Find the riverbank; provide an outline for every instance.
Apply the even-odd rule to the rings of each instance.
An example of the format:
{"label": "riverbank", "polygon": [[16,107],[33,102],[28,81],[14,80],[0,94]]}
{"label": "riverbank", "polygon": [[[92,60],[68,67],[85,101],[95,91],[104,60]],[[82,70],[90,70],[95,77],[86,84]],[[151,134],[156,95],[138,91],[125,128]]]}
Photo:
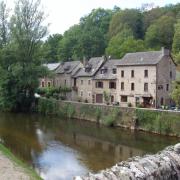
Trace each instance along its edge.
{"label": "riverbank", "polygon": [[108,126],[114,126],[126,128],[133,130],[137,130],[149,132],[158,134],[171,136],[180,137],[180,112],[173,111],[169,111],[154,109],[133,108],[127,107],[123,107],[106,105],[96,104],[85,103],[73,102],[69,102],[52,99],[41,98],[39,99],[38,110],[39,113],[49,115],[53,115],[61,117],[71,118],[85,120],[89,121]]}
{"label": "riverbank", "polygon": [[22,179],[23,180],[39,180],[41,179],[34,171],[21,161],[14,156],[8,149],[1,144],[0,145],[0,174],[1,180],[5,180],[9,179],[18,180]]}

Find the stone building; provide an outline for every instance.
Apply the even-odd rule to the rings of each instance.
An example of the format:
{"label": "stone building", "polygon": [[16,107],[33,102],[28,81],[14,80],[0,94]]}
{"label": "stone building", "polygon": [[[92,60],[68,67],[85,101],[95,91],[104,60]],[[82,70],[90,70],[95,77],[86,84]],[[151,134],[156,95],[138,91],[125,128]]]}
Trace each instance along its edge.
{"label": "stone building", "polygon": [[[43,88],[46,87],[50,87],[55,85],[54,78],[52,77],[46,77],[48,76],[41,78],[39,80],[39,87]],[[51,72],[55,72],[55,71],[60,65],[60,63],[47,63],[49,64],[44,64],[44,66],[48,68]]]}
{"label": "stone building", "polygon": [[84,102],[89,102],[94,103],[95,101],[95,97],[93,91],[93,82],[92,82],[95,75],[99,69],[103,64],[106,60],[105,57],[95,57],[88,60],[90,61],[84,62],[84,67],[82,68],[73,76],[74,80],[74,88],[76,88],[78,96],[78,99]]}
{"label": "stone building", "polygon": [[172,81],[175,80],[176,74],[176,66],[170,54],[169,50],[162,48],[162,51],[139,52],[135,53],[129,53],[124,56],[117,64],[117,76],[119,83],[117,90],[119,95],[117,100],[119,101],[121,106],[127,106],[128,104],[134,106],[140,104],[144,107],[159,107],[163,105],[169,105],[171,102],[170,97],[170,93],[172,89]]}
{"label": "stone building", "polygon": [[80,61],[71,61],[45,65],[56,74],[53,78],[45,78],[41,79],[40,86],[45,87],[52,85],[56,87],[67,87],[72,89],[72,90],[68,97],[68,100],[78,101],[93,103],[99,103],[118,104],[121,106],[135,106],[139,105],[145,107],[150,107],[157,108],[163,105],[170,105],[171,103],[170,95],[172,88],[172,81],[174,81],[176,76],[176,65],[173,60],[169,51],[169,50],[163,48],[159,51],[155,51],[131,53],[127,53],[122,59],[112,60],[102,57],[96,57],[92,58],[88,61],[84,61],[83,65]]}
{"label": "stone building", "polygon": [[118,94],[117,89],[119,85],[117,75],[117,68],[116,64],[117,64],[119,60],[106,60],[106,61],[97,72],[93,79],[93,94],[95,98],[95,103],[105,103],[112,104],[116,102],[118,98]]}

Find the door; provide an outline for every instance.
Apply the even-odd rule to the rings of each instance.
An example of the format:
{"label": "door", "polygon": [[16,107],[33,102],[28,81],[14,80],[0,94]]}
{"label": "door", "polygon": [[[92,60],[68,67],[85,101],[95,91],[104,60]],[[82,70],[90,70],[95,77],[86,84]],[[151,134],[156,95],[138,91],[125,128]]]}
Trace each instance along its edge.
{"label": "door", "polygon": [[96,103],[103,103],[103,94],[96,94]]}

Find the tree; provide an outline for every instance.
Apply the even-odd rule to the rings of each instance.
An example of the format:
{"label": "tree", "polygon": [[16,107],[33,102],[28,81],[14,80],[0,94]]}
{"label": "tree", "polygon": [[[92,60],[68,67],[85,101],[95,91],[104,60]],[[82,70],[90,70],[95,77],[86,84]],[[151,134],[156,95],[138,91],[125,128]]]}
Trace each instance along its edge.
{"label": "tree", "polygon": [[174,32],[174,25],[175,21],[174,17],[170,16],[169,16],[163,15],[165,16],[162,16],[151,25],[149,27],[147,30],[145,38],[146,45],[151,48],[158,49],[161,47],[165,47],[171,49],[172,45],[173,38]]}
{"label": "tree", "polygon": [[42,48],[43,52],[44,52],[43,57],[45,62],[48,63],[58,62],[58,52],[59,44],[62,39],[63,38],[61,34],[53,34],[52,36],[51,34],[45,42]]}
{"label": "tree", "polygon": [[80,38],[82,33],[81,28],[79,25],[73,25],[69,30],[65,32],[63,37],[61,41],[59,43],[58,53],[59,55],[59,60],[63,61],[72,60],[72,59],[77,60],[79,58],[83,57],[82,52],[82,48],[80,46]]}
{"label": "tree", "polygon": [[131,29],[135,38],[142,38],[144,33],[143,32],[142,15],[140,11],[135,9],[125,9],[127,10],[122,10],[115,14],[112,18],[111,23],[110,21],[109,32],[109,37],[111,38],[121,32],[124,28],[125,27]]}
{"label": "tree", "polygon": [[11,30],[11,40],[9,44],[1,51],[0,55],[0,68],[1,72],[0,91],[0,104],[4,109],[11,110],[19,110],[21,111],[30,110],[35,99],[34,96],[35,90],[39,85],[38,78],[45,72],[45,68],[42,67],[38,57],[39,43],[41,39],[45,36],[47,31],[47,27],[42,26],[44,19],[44,12],[39,10],[40,6],[40,1],[38,0],[36,2],[28,0],[18,0],[15,5],[14,15],[11,18],[10,32]]}
{"label": "tree", "polygon": [[8,41],[9,31],[8,24],[9,10],[8,10],[6,5],[4,1],[1,1],[0,4],[0,46],[1,48],[6,45]]}
{"label": "tree", "polygon": [[180,106],[180,80],[179,82],[178,80],[174,82],[173,86],[173,90],[171,94],[172,99],[175,101],[176,105],[176,106]]}
{"label": "tree", "polygon": [[126,53],[133,52],[141,51],[145,50],[145,46],[143,41],[142,40],[138,40],[134,39],[133,34],[132,36],[132,31],[129,29],[124,29],[122,32],[113,37],[110,41],[106,50],[106,54],[110,55],[114,58],[122,58]]}
{"label": "tree", "polygon": [[175,26],[175,31],[173,41],[172,50],[173,48],[173,53],[176,54],[180,53],[180,18]]}

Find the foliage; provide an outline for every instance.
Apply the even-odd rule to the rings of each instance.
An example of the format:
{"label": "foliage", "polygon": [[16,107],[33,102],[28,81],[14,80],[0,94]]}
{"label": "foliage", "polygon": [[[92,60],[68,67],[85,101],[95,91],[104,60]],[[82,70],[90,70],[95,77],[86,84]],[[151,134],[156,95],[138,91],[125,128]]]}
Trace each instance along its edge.
{"label": "foliage", "polygon": [[165,16],[162,16],[158,19],[152,24],[151,24],[147,30],[145,38],[145,40],[147,47],[158,49],[161,47],[165,47],[171,49],[172,45],[174,32],[174,28],[175,18],[171,16],[163,15]]}
{"label": "foliage", "polygon": [[138,124],[139,128],[143,128],[144,129],[152,132],[156,132],[162,134],[167,134],[165,135],[172,134],[180,136],[179,132],[180,124],[179,118],[179,114],[163,112],[158,112],[146,110],[136,109],[136,115],[138,119]]}
{"label": "foliage", "polygon": [[46,35],[47,30],[46,26],[43,26],[42,24],[44,20],[44,13],[40,10],[40,1],[38,0],[35,2],[31,2],[27,0],[18,0],[15,5],[14,13],[11,17],[7,17],[10,19],[10,40],[0,51],[0,72],[1,76],[0,83],[0,105],[2,109],[7,110],[23,111],[27,111],[31,109],[34,103],[35,99],[34,94],[35,90],[39,85],[38,78],[45,74],[46,74],[46,68],[42,67],[38,52],[39,50],[39,43],[42,38]]}
{"label": "foliage", "polygon": [[39,88],[36,90],[36,94],[37,93],[42,96],[44,96],[48,98],[52,97],[56,99],[60,99],[59,98],[63,100],[66,100],[62,98],[66,96],[66,93],[71,92],[71,88],[69,88],[65,86],[66,87],[58,87],[60,88],[56,87],[53,87]]}
{"label": "foliage", "polygon": [[62,35],[60,34],[52,34],[54,35],[50,35],[43,45],[42,49],[43,53],[43,58],[45,63],[51,63],[58,62],[58,56],[59,58],[58,52],[59,44],[62,39]]}
{"label": "foliage", "polygon": [[[106,50],[106,53],[114,58],[122,58],[126,53],[133,52],[144,51],[146,49],[143,41],[141,40],[137,40],[130,36],[130,30],[129,32],[123,31],[125,32],[122,32],[111,39]],[[129,33],[129,37],[128,35]]]}
{"label": "foliage", "polygon": [[117,119],[119,115],[120,111],[116,108],[112,110],[111,113],[108,114],[108,115],[104,117],[103,121],[104,125],[109,126],[114,126]]}
{"label": "foliage", "polygon": [[119,33],[126,27],[131,29],[135,38],[142,38],[143,36],[143,28],[142,19],[142,15],[139,10],[133,9],[127,9],[125,10],[121,10],[115,14],[112,18],[111,22],[110,23],[109,30],[109,34],[110,38],[117,35]]}
{"label": "foliage", "polygon": [[175,26],[175,31],[174,35],[172,48],[173,52],[175,55],[175,59],[178,64],[180,64],[180,19],[178,19],[178,21],[176,25]]}
{"label": "foliage", "polygon": [[178,105],[180,108],[180,81],[178,80],[174,82],[173,85],[173,90],[171,94],[171,98],[175,101],[177,107]]}
{"label": "foliage", "polygon": [[105,91],[103,93],[104,99],[107,105],[108,103],[109,105],[110,97],[110,93],[109,93]]}

